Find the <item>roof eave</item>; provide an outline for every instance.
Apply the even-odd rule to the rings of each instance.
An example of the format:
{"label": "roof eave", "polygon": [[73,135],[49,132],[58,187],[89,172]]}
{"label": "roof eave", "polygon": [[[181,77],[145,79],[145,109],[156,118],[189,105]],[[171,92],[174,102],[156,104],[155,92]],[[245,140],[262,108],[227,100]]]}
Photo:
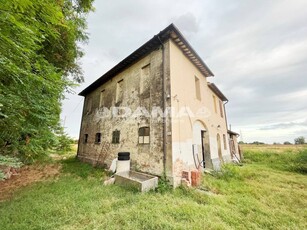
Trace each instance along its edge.
{"label": "roof eave", "polygon": [[208,82],[208,86],[219,98],[223,101],[228,101],[228,100],[225,95],[220,91],[222,90],[218,90],[220,89],[213,83]]}
{"label": "roof eave", "polygon": [[[164,42],[171,38],[176,42],[174,39],[178,39],[179,37],[180,42],[187,48],[185,49],[179,46],[183,52],[196,67],[207,77],[214,76],[212,72],[203,61],[177,28],[174,24],[170,24],[170,25],[156,35],[136,50],[124,59],[103,75],[83,90],[77,95],[84,96],[97,88],[101,85],[106,82],[117,74],[123,71],[141,59],[161,45],[160,41]],[[188,50],[192,55],[187,55],[184,50]],[[178,36],[174,38],[174,34]]]}

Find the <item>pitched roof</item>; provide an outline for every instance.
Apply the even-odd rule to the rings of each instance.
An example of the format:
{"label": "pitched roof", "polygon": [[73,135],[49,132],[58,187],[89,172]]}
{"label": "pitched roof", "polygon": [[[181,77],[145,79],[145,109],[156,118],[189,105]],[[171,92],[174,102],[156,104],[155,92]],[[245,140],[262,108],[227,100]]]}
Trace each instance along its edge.
{"label": "pitched roof", "polygon": [[208,82],[208,86],[219,98],[223,101],[228,101],[228,100],[225,96],[214,83],[212,83]]}
{"label": "pitched roof", "polygon": [[238,133],[234,132],[235,131],[228,130],[227,132],[231,135],[240,136]]}
{"label": "pitched roof", "polygon": [[84,96],[90,92],[94,90],[107,81],[119,73],[123,71],[151,52],[156,49],[164,42],[171,38],[175,42],[185,55],[200,71],[202,73],[207,77],[214,76],[210,69],[207,66],[196,52],[191,46],[174,24],[170,24],[170,25],[156,35],[127,57],[120,62],[90,85],[81,92],[80,91],[79,95]]}

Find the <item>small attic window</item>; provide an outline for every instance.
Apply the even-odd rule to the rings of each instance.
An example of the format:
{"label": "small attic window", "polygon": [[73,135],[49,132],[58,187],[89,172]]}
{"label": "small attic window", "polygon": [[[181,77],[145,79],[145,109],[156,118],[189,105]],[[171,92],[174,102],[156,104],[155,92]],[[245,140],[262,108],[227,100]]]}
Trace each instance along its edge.
{"label": "small attic window", "polygon": [[92,108],[92,98],[87,98],[86,103],[86,114],[89,114],[91,112]]}
{"label": "small attic window", "polygon": [[121,102],[123,99],[123,83],[124,83],[123,79],[117,82],[116,91],[116,103],[119,102]]}
{"label": "small attic window", "polygon": [[215,113],[217,113],[217,109],[216,100],[216,96],[214,95],[212,95],[213,99],[214,109]]}
{"label": "small attic window", "polygon": [[224,117],[223,114],[223,103],[220,99],[219,101],[220,113],[220,114],[222,118]]}
{"label": "small attic window", "polygon": [[99,100],[100,98],[99,102],[99,106],[100,108],[104,106],[104,100],[105,94],[105,90],[101,90],[100,95],[100,96]]}
{"label": "small attic window", "polygon": [[201,100],[201,95],[200,84],[200,80],[195,76],[194,75],[195,79],[195,88],[196,98],[199,100]]}

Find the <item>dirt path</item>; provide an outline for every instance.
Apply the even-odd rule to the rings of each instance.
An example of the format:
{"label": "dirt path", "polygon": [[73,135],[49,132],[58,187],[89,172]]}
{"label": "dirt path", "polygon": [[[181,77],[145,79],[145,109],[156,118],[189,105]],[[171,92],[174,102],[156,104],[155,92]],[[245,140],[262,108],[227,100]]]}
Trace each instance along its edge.
{"label": "dirt path", "polygon": [[18,175],[13,175],[9,180],[1,181],[0,182],[0,201],[6,200],[10,198],[14,195],[14,192],[20,188],[31,184],[35,182],[46,180],[48,178],[57,176],[60,173],[61,165],[57,164],[48,164],[48,165],[41,166],[43,165],[37,165],[25,166],[20,169]]}

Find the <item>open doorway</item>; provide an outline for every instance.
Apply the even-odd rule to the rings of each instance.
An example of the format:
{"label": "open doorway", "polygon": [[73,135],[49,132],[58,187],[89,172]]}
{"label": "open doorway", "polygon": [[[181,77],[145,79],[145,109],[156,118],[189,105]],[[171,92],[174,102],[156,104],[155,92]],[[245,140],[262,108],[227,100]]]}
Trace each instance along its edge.
{"label": "open doorway", "polygon": [[193,142],[194,146],[197,146],[198,151],[194,151],[194,158],[195,156],[195,152],[199,152],[196,156],[197,159],[198,157],[198,161],[197,165],[199,165],[203,168],[212,168],[212,164],[211,160],[210,149],[209,132],[205,124],[199,120],[194,122],[193,127]]}

